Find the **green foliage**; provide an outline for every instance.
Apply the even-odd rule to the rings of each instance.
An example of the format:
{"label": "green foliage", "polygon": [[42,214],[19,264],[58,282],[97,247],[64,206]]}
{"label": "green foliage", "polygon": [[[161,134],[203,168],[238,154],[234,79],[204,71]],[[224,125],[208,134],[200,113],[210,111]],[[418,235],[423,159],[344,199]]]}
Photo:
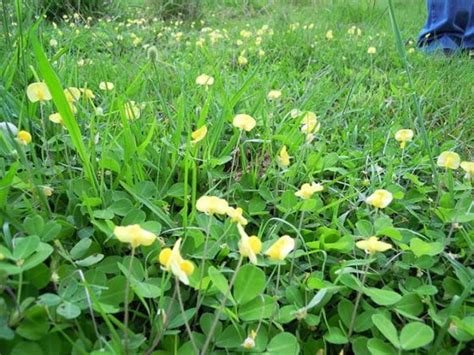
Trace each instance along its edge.
{"label": "green foliage", "polygon": [[[385,1],[344,1],[340,0],[145,2],[113,2],[124,10],[118,15],[98,2],[80,2],[106,15],[97,21],[84,18],[87,11],[61,22],[36,21],[31,7],[21,7],[22,2],[6,3],[0,49],[0,123],[8,122],[32,135],[28,145],[0,124],[0,352],[4,354],[194,354],[200,353],[320,354],[454,354],[467,351],[474,338],[472,254],[474,249],[473,181],[461,168],[447,171],[435,164],[441,151],[456,151],[464,161],[472,161],[473,125],[472,87],[474,72],[468,56],[424,56],[410,42],[423,22],[422,1],[394,1],[394,13]],[[33,82],[46,82],[53,99],[40,103],[29,100],[26,87]],[[375,208],[365,202],[376,189],[386,189],[394,199],[384,208]],[[247,133],[233,126],[233,118],[241,112],[253,116],[257,125]],[[402,149],[393,136],[400,128],[412,128],[415,137]],[[203,196],[217,196],[238,211],[196,203]],[[54,15],[74,14],[76,3],[58,2]],[[324,188],[303,199],[303,184],[320,183]],[[305,134],[311,123],[306,112],[313,111],[321,127],[313,127],[314,138]],[[195,81],[204,73],[214,80],[201,86]],[[192,133],[205,125],[208,133],[200,140]],[[115,227],[133,226],[135,232],[125,236]],[[270,90],[282,90],[280,99],[266,97]],[[250,239],[243,238],[235,223],[239,220]],[[289,236],[291,245],[275,244],[284,235]],[[283,145],[289,156],[290,165],[283,164]],[[61,123],[49,120],[53,113],[61,114]],[[113,83],[113,89],[104,88],[105,82]],[[80,88],[80,98],[70,94]],[[253,264],[249,249],[257,255]]]}
{"label": "green foliage", "polygon": [[35,5],[37,13],[46,13],[48,17],[58,20],[61,20],[63,15],[70,16],[76,13],[78,13],[85,17],[90,16],[95,16],[101,14],[105,14],[109,5],[109,2],[105,0],[40,0],[32,2],[34,7]]}
{"label": "green foliage", "polygon": [[188,20],[195,20],[201,17],[202,5],[202,0],[146,0],[146,4],[150,7],[153,12],[153,15],[166,20],[180,18]]}

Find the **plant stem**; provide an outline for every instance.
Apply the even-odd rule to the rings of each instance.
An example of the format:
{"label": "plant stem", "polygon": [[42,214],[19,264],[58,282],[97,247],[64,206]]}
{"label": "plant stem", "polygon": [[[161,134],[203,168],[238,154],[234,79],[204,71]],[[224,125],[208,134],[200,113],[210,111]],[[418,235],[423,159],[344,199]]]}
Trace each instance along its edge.
{"label": "plant stem", "polygon": [[145,355],[150,355],[159,344],[160,341],[163,335],[166,328],[168,322],[168,318],[167,316],[170,312],[175,300],[177,292],[177,289],[175,288],[171,301],[166,310],[164,313],[165,317],[163,323],[163,332],[157,332],[157,333],[150,347],[146,352]]}
{"label": "plant stem", "polygon": [[216,310],[216,313],[212,324],[210,328],[209,333],[207,337],[204,345],[201,352],[201,355],[205,355],[207,350],[209,346],[213,335],[217,326],[221,309],[224,308],[225,304],[230,293],[234,283],[236,279],[236,277],[242,265],[243,259],[243,257],[241,256],[237,265],[234,273],[224,296],[224,297],[219,306]]}
{"label": "plant stem", "polygon": [[207,256],[209,237],[210,239],[210,230],[212,223],[212,216],[209,216],[209,219],[208,224],[206,228],[206,233],[204,249],[200,266],[200,278],[198,288],[198,297],[196,307],[196,316],[197,314],[199,309],[201,305],[202,299],[203,298],[201,293],[202,283],[204,276],[205,257]]}
{"label": "plant stem", "polygon": [[439,179],[437,170],[433,158],[431,147],[425,125],[424,119],[419,100],[415,92],[414,84],[403,43],[401,37],[398,25],[396,18],[392,0],[388,0],[390,20],[391,20],[393,30],[395,37],[396,46],[400,56],[406,74],[414,105],[416,110],[417,118],[414,123],[415,123],[421,133],[425,150],[428,155],[435,185],[438,185]]}
{"label": "plant stem", "polygon": [[125,328],[124,335],[124,353],[128,355],[128,333],[129,311],[128,307],[129,299],[129,289],[130,285],[131,271],[135,249],[133,246],[130,259],[128,267],[127,280],[125,289],[124,304],[124,330]]}
{"label": "plant stem", "polygon": [[362,286],[362,287],[358,292],[355,302],[354,309],[351,316],[351,319],[348,331],[348,336],[346,337],[350,340],[351,335],[352,335],[358,308],[362,294],[363,294],[363,290],[367,275],[368,270],[370,263],[366,264],[363,270],[363,274],[361,282]]}
{"label": "plant stem", "polygon": [[[241,129],[239,135],[236,145],[231,154],[233,155],[231,165],[228,183],[228,187],[227,189],[229,192],[232,182],[233,179],[235,181],[233,172],[235,164],[235,156],[237,153],[242,136],[242,131]],[[243,165],[242,168],[243,170]]]}
{"label": "plant stem", "polygon": [[180,285],[179,280],[176,276],[175,279],[175,286],[177,291],[178,301],[183,317],[185,323],[185,327],[189,335],[194,351],[195,354],[199,354],[199,351],[194,340],[190,326],[185,314],[184,304],[183,303],[180,290]]}
{"label": "plant stem", "polygon": [[[292,261],[290,266],[290,270],[289,277],[291,280],[293,276],[294,267],[294,263],[295,257],[296,249],[295,247],[292,253]],[[304,219],[305,213],[303,210],[301,213],[299,224],[298,227],[298,232],[301,237],[301,231]]]}

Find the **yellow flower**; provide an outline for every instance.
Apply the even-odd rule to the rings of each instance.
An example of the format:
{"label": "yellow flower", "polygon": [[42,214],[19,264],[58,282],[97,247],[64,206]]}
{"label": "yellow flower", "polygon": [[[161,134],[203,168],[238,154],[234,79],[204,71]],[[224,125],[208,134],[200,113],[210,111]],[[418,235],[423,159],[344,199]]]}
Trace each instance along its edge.
{"label": "yellow flower", "polygon": [[81,92],[78,88],[74,87],[70,87],[63,90],[67,101],[70,103],[77,101],[80,98]]}
{"label": "yellow flower", "polygon": [[129,243],[133,249],[141,245],[145,246],[149,246],[156,240],[157,236],[153,233],[143,229],[137,224],[132,225],[123,226],[116,226],[114,229],[114,233],[118,240],[124,243]]}
{"label": "yellow flower", "polygon": [[469,179],[472,177],[474,177],[474,162],[472,162],[464,161],[460,163],[461,168],[466,172],[465,178]]}
{"label": "yellow flower", "polygon": [[44,196],[49,197],[53,195],[54,189],[48,186],[44,186],[42,189],[42,191],[44,195]]}
{"label": "yellow flower", "polygon": [[438,166],[443,167],[447,169],[458,169],[460,164],[460,157],[457,153],[449,151],[443,151],[438,158],[437,163]]}
{"label": "yellow flower", "polygon": [[279,90],[272,90],[268,92],[267,97],[268,100],[276,100],[280,98],[282,94],[283,93]]}
{"label": "yellow flower", "polygon": [[25,145],[29,144],[32,140],[32,136],[31,135],[28,131],[22,130],[20,130],[17,135],[17,140],[20,144]]}
{"label": "yellow flower", "polygon": [[316,113],[309,111],[304,114],[304,115],[301,122],[302,128],[301,126],[301,131],[306,134],[317,133],[320,129],[321,126],[317,119]]}
{"label": "yellow flower", "polygon": [[95,96],[92,90],[85,88],[81,88],[80,90],[84,95],[87,99],[94,99],[95,97]]}
{"label": "yellow flower", "polygon": [[377,237],[373,236],[365,240],[360,241],[356,242],[356,246],[360,249],[364,249],[366,253],[371,254],[378,252],[383,252],[388,250],[392,248],[391,244],[379,241]]}
{"label": "yellow flower", "polygon": [[334,37],[333,32],[332,30],[328,30],[326,33],[326,39],[328,40],[332,40]]}
{"label": "yellow flower", "polygon": [[242,30],[241,29],[240,34],[243,38],[247,38],[251,36],[252,34],[252,32],[247,30]]}
{"label": "yellow flower", "polygon": [[196,84],[202,86],[210,86],[214,84],[214,78],[211,76],[204,74],[200,74],[196,79]]}
{"label": "yellow flower", "polygon": [[374,47],[369,47],[367,51],[368,54],[372,54],[370,55],[376,54],[376,48]]}
{"label": "yellow flower", "polygon": [[125,115],[128,120],[132,120],[137,119],[140,117],[141,112],[139,107],[136,103],[135,101],[130,101],[124,104],[124,109]]}
{"label": "yellow flower", "polygon": [[242,66],[244,66],[248,63],[248,59],[245,56],[241,55],[238,58],[238,64]]}
{"label": "yellow flower", "polygon": [[287,151],[287,147],[284,145],[281,149],[277,158],[277,160],[280,166],[284,167],[288,167],[290,164],[290,157]]}
{"label": "yellow flower", "polygon": [[228,205],[227,201],[223,199],[219,198],[215,196],[202,196],[197,200],[196,205],[197,210],[204,213],[209,215],[218,214],[223,215],[227,213]]}
{"label": "yellow flower", "polygon": [[252,130],[256,125],[256,122],[254,118],[249,115],[245,114],[237,114],[233,119],[233,126],[242,130],[244,130],[248,132]]}
{"label": "yellow flower", "polygon": [[270,259],[278,260],[283,261],[288,255],[295,247],[295,240],[287,235],[284,235],[278,239],[275,243],[273,243],[270,247],[265,253]]}
{"label": "yellow flower", "polygon": [[295,192],[295,196],[299,197],[303,199],[307,199],[311,198],[314,193],[318,192],[323,191],[324,187],[321,184],[313,182],[311,184],[307,183],[303,184],[300,189],[299,191]]}
{"label": "yellow flower", "polygon": [[207,133],[207,128],[205,125],[200,128],[196,130],[191,133],[192,140],[191,143],[194,144],[195,144],[204,139]]}
{"label": "yellow flower", "polygon": [[303,112],[296,108],[295,108],[291,110],[290,113],[291,118],[296,118],[302,115]]}
{"label": "yellow flower", "polygon": [[58,43],[59,42],[55,39],[54,38],[50,39],[49,43],[51,47],[57,47]]}
{"label": "yellow flower", "polygon": [[27,89],[27,93],[28,99],[32,102],[38,102],[48,101],[52,99],[51,93],[50,92],[46,84],[42,82],[36,82],[38,83],[33,83],[28,86]]}
{"label": "yellow flower", "polygon": [[188,260],[183,259],[180,253],[180,249],[181,239],[178,239],[175,243],[172,249],[166,248],[161,251],[159,255],[159,261],[160,263],[166,271],[171,271],[182,282],[186,285],[189,285],[189,281],[188,277],[194,272],[194,267],[193,263]]}
{"label": "yellow flower", "polygon": [[109,91],[114,89],[114,84],[110,82],[100,82],[99,87],[99,89],[105,91]]}
{"label": "yellow flower", "polygon": [[395,141],[396,139],[399,143],[400,141],[400,148],[405,148],[407,142],[411,141],[414,135],[414,132],[410,129],[400,129],[402,130],[398,130],[395,134]]}
{"label": "yellow flower", "polygon": [[59,113],[54,113],[50,115],[49,116],[49,120],[54,123],[59,124],[64,124],[64,121],[62,117]]}
{"label": "yellow flower", "polygon": [[242,344],[242,348],[243,347],[246,349],[253,349],[255,346],[255,339],[257,335],[256,331],[252,330],[248,336],[244,341]]}
{"label": "yellow flower", "polygon": [[389,191],[382,189],[378,189],[366,199],[366,203],[373,206],[377,208],[384,208],[388,206],[392,201],[393,199],[393,195]]}
{"label": "yellow flower", "polygon": [[235,208],[231,207],[228,207],[226,211],[227,214],[230,219],[231,217],[231,221],[242,225],[244,226],[248,223],[247,219],[243,217],[243,209],[239,207]]}
{"label": "yellow flower", "polygon": [[239,250],[240,254],[244,257],[248,257],[251,263],[256,264],[257,262],[257,254],[260,253],[262,246],[260,239],[256,236],[248,236],[241,224],[236,224],[241,238],[238,244],[239,246]]}

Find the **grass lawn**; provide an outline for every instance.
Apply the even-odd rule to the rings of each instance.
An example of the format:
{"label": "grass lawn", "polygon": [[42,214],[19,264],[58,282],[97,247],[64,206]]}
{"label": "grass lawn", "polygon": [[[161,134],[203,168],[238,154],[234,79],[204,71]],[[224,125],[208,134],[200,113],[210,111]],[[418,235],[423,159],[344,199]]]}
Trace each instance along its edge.
{"label": "grass lawn", "polygon": [[473,154],[474,134],[474,62],[467,52],[453,56],[425,54],[416,49],[416,38],[426,18],[425,0],[387,0],[241,1],[204,1],[198,19],[161,19],[157,7],[146,7],[141,0],[116,2],[101,16],[73,15],[46,20],[29,2],[2,1],[0,53],[0,355],[9,354],[339,354],[467,354],[473,352],[474,314],[472,255],[474,250]]}

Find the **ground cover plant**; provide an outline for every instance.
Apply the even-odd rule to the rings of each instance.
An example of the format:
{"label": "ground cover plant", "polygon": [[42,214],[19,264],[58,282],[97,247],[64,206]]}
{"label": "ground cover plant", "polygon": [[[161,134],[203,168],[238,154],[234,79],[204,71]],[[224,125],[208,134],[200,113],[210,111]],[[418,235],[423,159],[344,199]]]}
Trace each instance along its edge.
{"label": "ground cover plant", "polygon": [[193,9],[183,18],[159,2],[118,2],[97,11],[95,17],[67,11],[51,18],[44,8],[3,1],[0,60],[0,354],[6,354],[396,354],[471,354],[474,334],[472,253],[474,249],[473,213],[473,62],[468,53],[450,57],[424,54],[415,49],[415,37],[425,18],[424,1],[318,1],[192,2]]}

